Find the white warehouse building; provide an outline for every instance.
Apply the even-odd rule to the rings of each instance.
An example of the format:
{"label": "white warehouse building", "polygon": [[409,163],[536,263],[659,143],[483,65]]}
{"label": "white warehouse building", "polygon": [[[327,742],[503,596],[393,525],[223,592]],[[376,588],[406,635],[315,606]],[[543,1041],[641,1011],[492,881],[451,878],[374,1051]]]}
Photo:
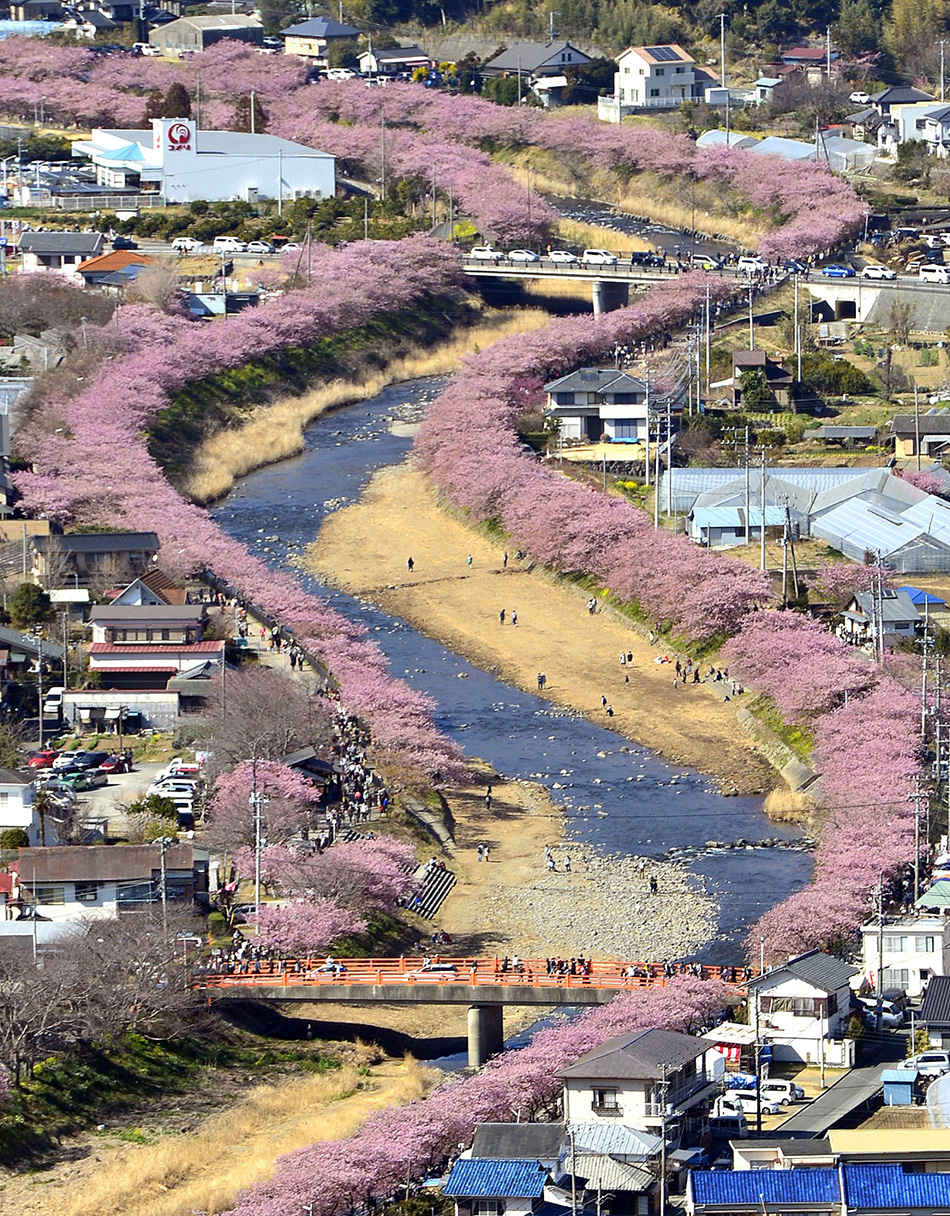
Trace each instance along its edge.
{"label": "white warehouse building", "polygon": [[73,142],[73,155],[90,159],[96,168],[97,183],[105,189],[160,194],[168,203],[186,203],[198,200],[215,201],[273,199],[288,201],[301,197],[326,198],[335,195],[335,159],[332,155],[267,134],[198,130],[193,119],[162,119],[152,119],[152,130],[94,129],[90,139]]}

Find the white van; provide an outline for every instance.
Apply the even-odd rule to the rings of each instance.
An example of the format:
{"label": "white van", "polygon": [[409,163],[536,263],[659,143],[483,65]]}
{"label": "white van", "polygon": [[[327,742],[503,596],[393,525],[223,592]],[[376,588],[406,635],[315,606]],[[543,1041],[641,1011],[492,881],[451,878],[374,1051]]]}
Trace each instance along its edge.
{"label": "white van", "polygon": [[739,1113],[746,1115],[756,1115],[760,1105],[762,1115],[779,1113],[781,1109],[781,1103],[763,1095],[760,1104],[755,1089],[747,1090],[730,1090],[717,1099],[715,1110],[717,1114],[725,1115]]}
{"label": "white van", "polygon": [[43,706],[43,711],[44,715],[59,715],[62,711],[65,688],[61,686],[53,686],[46,693]]}
{"label": "white van", "polygon": [[711,1135],[717,1139],[743,1139],[749,1136],[748,1122],[742,1113],[736,1114],[721,1114],[711,1116],[708,1121],[708,1125]]}
{"label": "white van", "polygon": [[919,267],[918,276],[920,281],[944,284],[950,283],[950,267],[934,264],[926,264]]}
{"label": "white van", "polygon": [[618,262],[618,257],[606,249],[584,249],[581,259],[582,264],[593,265],[615,266]]}
{"label": "white van", "polygon": [[804,1089],[792,1081],[779,1078],[772,1078],[762,1082],[760,1088],[763,1097],[771,1101],[779,1102],[784,1105],[803,1099],[805,1095]]}
{"label": "white van", "polygon": [[756,256],[742,256],[738,258],[736,265],[738,273],[751,276],[764,274],[769,268],[768,263],[760,257]]}
{"label": "white van", "polygon": [[219,236],[214,238],[212,248],[214,252],[225,253],[232,253],[245,252],[247,248],[246,243],[235,237],[231,236]]}

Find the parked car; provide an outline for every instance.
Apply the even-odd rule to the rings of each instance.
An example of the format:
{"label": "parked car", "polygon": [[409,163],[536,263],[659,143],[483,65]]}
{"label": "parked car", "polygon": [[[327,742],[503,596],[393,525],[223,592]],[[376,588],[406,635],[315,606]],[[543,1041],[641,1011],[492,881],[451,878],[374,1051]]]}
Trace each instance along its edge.
{"label": "parked car", "polygon": [[805,1098],[804,1088],[790,1080],[779,1078],[771,1078],[761,1083],[760,1088],[762,1095],[772,1101],[780,1102],[783,1106]]}
{"label": "parked car", "polygon": [[76,789],[88,789],[99,788],[108,785],[108,774],[104,772],[98,767],[76,775],[74,779]]}
{"label": "parked car", "polygon": [[52,763],[53,770],[61,770],[73,766],[78,766],[78,760],[87,753],[82,750],[78,749],[73,751],[62,752]]}
{"label": "parked car", "polygon": [[175,757],[162,769],[155,774],[155,782],[160,781],[169,777],[183,776],[192,779],[200,776],[200,766],[194,761],[188,762],[182,757]]}
{"label": "parked car", "polygon": [[920,266],[918,272],[919,279],[923,282],[929,282],[941,284],[946,284],[950,283],[950,267],[933,263],[929,263]]}
{"label": "parked car", "polygon": [[871,1030],[890,1030],[899,1028],[903,1023],[903,1015],[899,1013],[892,1013],[883,1009],[879,1015],[875,1010],[865,1009],[862,1015],[866,1027]]}
{"label": "parked car", "polygon": [[690,257],[690,265],[695,268],[699,268],[708,271],[721,269],[723,265],[722,261],[713,255],[705,253],[693,253]]}
{"label": "parked car", "polygon": [[950,1052],[938,1050],[928,1050],[911,1057],[905,1062],[904,1067],[917,1070],[920,1075],[932,1077],[940,1076],[950,1071]]}
{"label": "parked car", "polygon": [[172,249],[179,254],[195,253],[201,250],[203,246],[201,241],[191,237],[184,236],[175,238],[172,243]]}
{"label": "parked car", "polygon": [[478,261],[499,262],[504,259],[504,253],[489,246],[474,246],[469,253],[469,259]]}
{"label": "parked car", "polygon": [[617,256],[607,250],[594,248],[590,249],[585,249],[581,257],[581,262],[586,265],[594,265],[615,266],[618,262]]}
{"label": "parked car", "polygon": [[338,67],[336,68],[329,68],[326,73],[326,77],[328,80],[340,82],[356,78],[357,73],[351,69]]}
{"label": "parked car", "polygon": [[849,96],[849,102],[854,104],[863,105],[868,105],[871,99],[869,94],[865,91],[861,90],[855,90]]}
{"label": "parked car", "polygon": [[547,252],[546,259],[553,262],[561,264],[576,264],[578,260],[577,256],[570,251],[553,249]]}
{"label": "parked car", "polygon": [[762,1097],[761,1102],[754,1089],[746,1090],[731,1090],[719,1097],[715,1104],[715,1115],[743,1114],[747,1116],[756,1114],[760,1105],[762,1115],[780,1113],[782,1107],[779,1102]]}
{"label": "parked car", "polygon": [[164,797],[171,798],[175,795],[193,799],[198,791],[198,784],[194,782],[170,779],[148,785],[146,792],[146,797]]}
{"label": "parked car", "polygon": [[52,769],[54,760],[61,754],[57,750],[51,749],[45,749],[45,750],[33,753],[29,758],[27,763],[27,767],[33,769]]}
{"label": "parked car", "polygon": [[233,236],[219,236],[214,238],[212,245],[213,252],[218,253],[230,253],[247,252],[247,243]]}
{"label": "parked car", "polygon": [[835,278],[846,278],[855,277],[855,271],[851,266],[840,264],[831,264],[821,268],[821,274],[826,277]]}
{"label": "parked car", "polygon": [[629,259],[631,266],[635,265],[661,267],[665,266],[665,258],[663,254],[652,251],[632,251],[629,255]]}
{"label": "parked car", "polygon": [[809,268],[807,263],[797,259],[792,258],[784,260],[783,267],[785,270],[795,274],[806,274]]}
{"label": "parked car", "polygon": [[137,242],[131,238],[126,236],[118,235],[113,238],[112,243],[114,250],[137,250],[139,247]]}
{"label": "parked car", "polygon": [[[880,1000],[882,1011],[890,1016],[898,1017],[898,1025],[903,1019],[903,1009],[890,1000],[882,996]],[[864,1011],[875,1012],[878,1007],[878,997],[872,996],[859,996],[854,999],[857,1006]]]}
{"label": "parked car", "polygon": [[[748,1121],[740,1111],[726,1114],[719,1114],[711,1116],[708,1121],[709,1130],[712,1137],[718,1140],[744,1139],[749,1137]],[[732,1168],[732,1157],[730,1153],[728,1160],[728,1168]]]}
{"label": "parked car", "polygon": [[922,236],[921,241],[927,249],[940,249],[944,246],[938,234],[927,233]]}
{"label": "parked car", "polygon": [[896,272],[887,266],[875,264],[870,264],[863,267],[860,273],[862,278],[876,280],[896,280],[897,276]]}
{"label": "parked car", "polygon": [[274,246],[268,242],[263,240],[255,240],[247,243],[247,252],[261,254],[273,254],[275,251]]}
{"label": "parked car", "polygon": [[507,259],[512,262],[531,263],[540,261],[539,255],[529,250],[519,248],[509,251],[507,255]]}

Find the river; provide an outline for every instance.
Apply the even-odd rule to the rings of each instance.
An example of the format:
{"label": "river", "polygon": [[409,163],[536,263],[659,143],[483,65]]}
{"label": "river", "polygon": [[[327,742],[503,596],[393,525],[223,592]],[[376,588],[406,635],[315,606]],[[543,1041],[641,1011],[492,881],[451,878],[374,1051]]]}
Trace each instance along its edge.
{"label": "river", "polygon": [[[741,961],[744,931],[762,912],[809,881],[811,856],[797,847],[798,830],[766,820],[757,797],[722,797],[704,776],[668,762],[612,732],[494,678],[375,606],[324,586],[295,565],[300,554],[316,537],[327,513],[357,501],[374,470],[403,461],[412,445],[405,424],[419,419],[442,382],[430,380],[392,386],[370,400],[325,416],[308,428],[304,453],[248,475],[212,513],[223,529],[273,566],[294,568],[306,588],[328,600],[339,613],[364,625],[388,657],[393,673],[435,698],[437,726],[473,756],[481,757],[507,778],[536,780],[548,788],[567,812],[570,835],[578,842],[611,853],[659,856],[671,850],[683,851],[696,881],[718,896],[721,906],[719,934],[700,957],[731,963]],[[733,841],[781,840],[782,847],[705,848],[707,840]]]}

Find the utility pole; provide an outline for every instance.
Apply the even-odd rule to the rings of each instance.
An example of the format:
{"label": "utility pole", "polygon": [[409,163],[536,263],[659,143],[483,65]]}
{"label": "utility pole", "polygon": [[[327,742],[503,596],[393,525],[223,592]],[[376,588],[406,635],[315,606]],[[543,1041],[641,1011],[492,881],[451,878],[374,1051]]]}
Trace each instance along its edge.
{"label": "utility pole", "polygon": [[830,80],[831,76],[831,26],[826,27],[826,78]]}
{"label": "utility pole", "polygon": [[915,378],[914,385],[915,436],[916,471],[921,472],[920,414],[919,407],[919,387]]}
{"label": "utility pole", "polygon": [[42,635],[38,632],[36,637],[38,652],[37,664],[38,670],[38,722],[39,750],[42,751],[44,747],[44,723],[43,704],[44,700],[43,685],[43,668]]}
{"label": "utility pole", "polygon": [[721,13],[718,15],[720,23],[721,61],[721,88],[726,89],[725,39],[725,31],[726,13]]}
{"label": "utility pole", "polygon": [[797,371],[796,376],[797,383],[800,384],[802,379],[802,356],[801,333],[799,321],[799,281],[797,273],[794,279],[794,346],[795,350]]}
{"label": "utility pole", "polygon": [[167,931],[167,884],[166,851],[168,846],[171,842],[169,838],[162,836],[157,842],[160,848],[160,895],[161,899],[163,931]]}
{"label": "utility pole", "polygon": [[654,457],[655,461],[654,476],[654,527],[657,531],[659,527],[660,470],[660,414],[658,411],[655,416],[656,426],[656,434],[654,444]]}
{"label": "utility pole", "polygon": [[755,350],[753,304],[754,298],[754,286],[750,281],[749,290],[749,335],[750,351]]}
{"label": "utility pole", "polygon": [[[646,371],[645,383],[646,385],[645,404],[646,410],[646,443],[645,474],[645,485],[648,490],[650,487],[650,420],[651,412],[650,379],[649,366]],[[24,526],[24,536],[25,534],[25,524]]]}
{"label": "utility pole", "polygon": [[252,791],[249,800],[253,813],[255,848],[255,916],[259,915],[260,907],[262,828],[261,820],[264,795],[257,789],[257,761],[255,757],[252,761]]}
{"label": "utility pole", "polygon": [[667,462],[667,516],[672,517],[672,457],[673,447],[672,428],[671,399],[668,394],[666,404]]}
{"label": "utility pole", "polygon": [[386,199],[386,155],[385,132],[385,115],[381,114],[380,120],[381,140],[381,161],[380,184],[380,198],[384,203]]}
{"label": "utility pole", "polygon": [[914,803],[914,898],[915,906],[920,893],[920,812],[921,804],[928,804],[927,795],[920,789],[920,780],[918,775],[915,779],[915,791],[907,797]]}
{"label": "utility pole", "polygon": [[766,573],[766,484],[765,461],[765,447],[763,443],[760,447],[760,540],[760,570]]}
{"label": "utility pole", "polygon": [[667,1098],[668,1088],[667,1069],[664,1064],[660,1089],[661,1100],[660,1105],[661,1124],[660,1169],[660,1184],[658,1216],[665,1216],[667,1201],[667,1139],[666,1135],[667,1125]]}
{"label": "utility pole", "polygon": [[709,393],[709,387],[711,376],[711,288],[707,283],[706,290],[705,338],[705,365],[707,393]]}
{"label": "utility pole", "polygon": [[945,48],[946,40],[940,40],[941,56],[940,83],[940,99],[942,103],[945,99]]}

